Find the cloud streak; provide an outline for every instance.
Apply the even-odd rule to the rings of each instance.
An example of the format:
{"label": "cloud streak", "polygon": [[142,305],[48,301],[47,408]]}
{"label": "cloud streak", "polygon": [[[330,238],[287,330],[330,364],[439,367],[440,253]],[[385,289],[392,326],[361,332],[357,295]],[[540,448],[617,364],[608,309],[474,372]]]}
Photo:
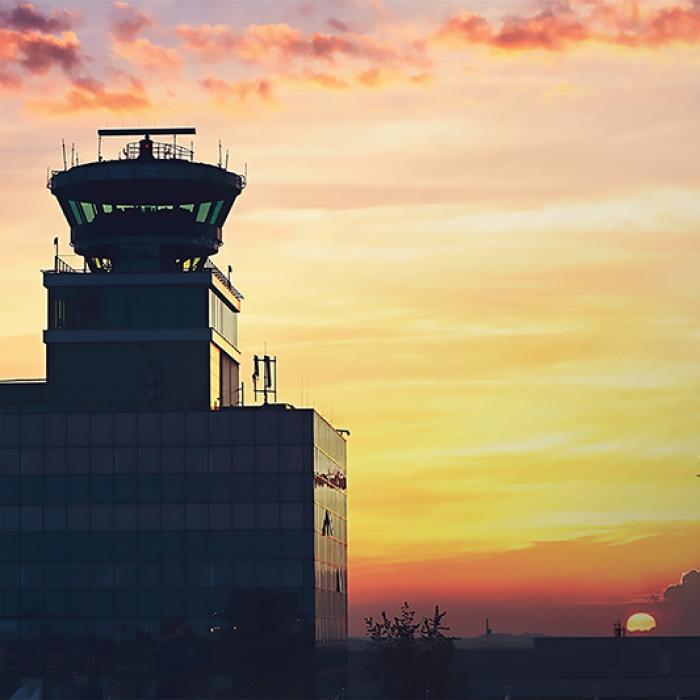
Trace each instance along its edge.
{"label": "cloud streak", "polygon": [[468,11],[464,11],[448,18],[434,35],[434,40],[454,46],[485,46],[504,51],[524,51],[533,50],[562,51],[588,42],[612,45],[645,48],[658,48],[674,44],[694,45],[700,42],[700,5],[693,3],[667,5],[650,9],[637,0],[613,3],[605,0],[580,0],[575,3],[558,3],[546,9],[530,14],[506,17],[500,24],[491,22],[481,15]]}
{"label": "cloud streak", "polygon": [[0,26],[20,31],[37,31],[47,33],[70,30],[77,20],[77,14],[67,10],[54,10],[49,13],[43,13],[30,2],[17,2],[13,8],[0,8]]}
{"label": "cloud streak", "polygon": [[404,60],[396,48],[387,42],[383,42],[369,35],[352,33],[344,30],[340,33],[306,33],[286,23],[250,25],[241,33],[226,25],[214,25],[204,24],[197,26],[182,23],[175,28],[184,48],[206,61],[218,61],[233,57],[247,63],[258,64],[283,64],[290,61],[307,60],[333,64],[344,58],[366,61],[391,63]]}
{"label": "cloud streak", "polygon": [[31,103],[35,110],[43,112],[58,113],[73,113],[100,110],[119,113],[140,111],[150,106],[151,102],[147,95],[143,84],[135,78],[127,77],[125,86],[113,89],[108,87],[105,83],[92,77],[80,77],[73,80],[68,90],[62,98],[55,100],[36,100]]}

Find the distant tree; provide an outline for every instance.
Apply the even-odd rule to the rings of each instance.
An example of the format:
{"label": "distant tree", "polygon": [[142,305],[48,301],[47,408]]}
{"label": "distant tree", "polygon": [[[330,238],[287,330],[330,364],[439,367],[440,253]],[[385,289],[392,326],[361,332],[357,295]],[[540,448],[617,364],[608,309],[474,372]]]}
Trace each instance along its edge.
{"label": "distant tree", "polygon": [[436,606],[434,614],[417,622],[415,611],[405,602],[398,617],[389,618],[385,612],[381,612],[381,619],[376,621],[371,616],[365,619],[367,634],[369,641],[364,660],[365,669],[370,680],[376,687],[376,697],[391,700],[439,700],[450,697],[453,682],[455,649],[453,639],[446,634],[450,629],[442,624],[446,614]]}

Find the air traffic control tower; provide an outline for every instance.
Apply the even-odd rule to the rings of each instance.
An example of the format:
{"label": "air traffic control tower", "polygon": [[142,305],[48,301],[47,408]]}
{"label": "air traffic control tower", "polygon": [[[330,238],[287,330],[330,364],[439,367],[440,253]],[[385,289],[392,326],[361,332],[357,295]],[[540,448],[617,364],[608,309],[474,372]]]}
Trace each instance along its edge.
{"label": "air traffic control tower", "polygon": [[[225,407],[238,403],[240,357],[237,334],[241,295],[209,260],[222,244],[222,228],[234,202],[245,186],[244,178],[219,166],[194,162],[192,152],[178,145],[153,142],[149,134],[170,133],[174,138],[193,129],[153,129],[137,142],[126,145],[123,159],[85,164],[52,174],[49,185],[70,225],[72,246],[92,274],[44,274],[49,296],[48,329],[45,334],[50,400],[70,409],[195,409]],[[139,134],[130,130],[100,130],[100,137]]]}
{"label": "air traffic control tower", "polygon": [[176,698],[335,697],[343,692],[347,630],[346,439],[315,411],[282,404],[244,405],[237,323],[243,297],[211,260],[223,243],[222,228],[246,180],[225,167],[195,162],[193,152],[177,144],[177,137],[194,133],[193,129],[100,130],[99,138],[139,136],[114,159],[103,159],[100,145],[97,161],[52,172],[48,184],[67,220],[77,263],[55,255],[54,266],[42,274],[48,297],[46,379],[0,382],[0,696],[55,698]]}

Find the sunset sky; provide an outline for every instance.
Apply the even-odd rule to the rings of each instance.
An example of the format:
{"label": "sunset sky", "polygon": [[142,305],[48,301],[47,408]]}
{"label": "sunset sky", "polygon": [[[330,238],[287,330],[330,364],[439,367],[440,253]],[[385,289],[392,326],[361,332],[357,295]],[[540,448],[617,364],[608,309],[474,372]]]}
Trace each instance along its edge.
{"label": "sunset sky", "polygon": [[53,236],[69,254],[67,224],[45,186],[47,168],[61,167],[60,141],[75,142],[82,163],[95,159],[97,127],[196,125],[196,158],[216,162],[219,137],[239,173],[248,163],[249,185],[230,215],[217,265],[234,265],[234,283],[246,295],[240,324],[246,379],[252,354],[266,349],[278,357],[282,400],[315,407],[350,436],[350,633],[362,633],[364,616],[408,600],[422,611],[439,602],[455,634],[479,634],[487,614],[496,631],[611,634],[614,619],[638,611],[654,613],[658,633],[700,632],[700,575],[683,573],[700,568],[700,332],[700,0],[465,1],[71,2],[61,3],[0,3],[1,164],[0,377],[43,377],[44,294],[39,269],[51,265]]}

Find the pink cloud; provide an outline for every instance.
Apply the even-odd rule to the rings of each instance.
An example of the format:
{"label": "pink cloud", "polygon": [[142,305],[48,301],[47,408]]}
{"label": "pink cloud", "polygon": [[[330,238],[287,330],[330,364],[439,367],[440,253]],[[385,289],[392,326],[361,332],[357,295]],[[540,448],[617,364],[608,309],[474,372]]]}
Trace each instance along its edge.
{"label": "pink cloud", "polygon": [[111,34],[117,41],[124,42],[129,42],[134,40],[143,29],[154,24],[153,18],[149,14],[142,10],[133,8],[130,4],[121,0],[114,0],[113,7],[115,17],[110,29]]}
{"label": "pink cloud", "polygon": [[499,24],[494,24],[477,14],[465,11],[446,19],[434,37],[439,41],[460,45],[485,45],[508,51],[536,50],[560,51],[585,42],[594,42],[617,45],[655,48],[675,43],[695,44],[700,41],[700,7],[697,3],[668,5],[645,10],[638,0],[622,0],[616,3],[605,0],[580,0],[575,4],[558,3],[546,10],[527,15],[509,17]]}
{"label": "pink cloud", "polygon": [[265,79],[233,81],[227,81],[213,77],[207,77],[200,81],[200,84],[206,92],[211,94],[220,100],[224,100],[233,99],[241,101],[254,97],[264,100],[269,100],[272,96],[272,85],[270,81]]}
{"label": "pink cloud", "polygon": [[334,18],[329,18],[327,21],[328,26],[337,31],[342,32],[351,32],[349,25],[342,21],[338,19]]}
{"label": "pink cloud", "polygon": [[70,29],[77,19],[77,14],[64,10],[55,10],[49,13],[37,9],[33,4],[26,2],[18,2],[11,8],[0,8],[0,87],[13,88],[20,86],[23,75],[43,75],[55,67],[71,76],[82,65],[84,58],[78,38]]}
{"label": "pink cloud", "polygon": [[126,87],[110,89],[100,80],[90,77],[81,77],[73,80],[70,87],[61,100],[35,100],[29,104],[38,111],[47,111],[53,113],[71,113],[85,111],[103,110],[111,112],[132,112],[144,109],[150,106],[150,101],[141,82],[133,77],[128,78]]}
{"label": "pink cloud", "polygon": [[31,74],[45,74],[53,67],[57,67],[67,73],[71,73],[79,67],[83,60],[80,43],[75,33],[68,31],[58,36],[33,30],[23,32],[0,27],[0,56],[8,69],[12,64]]}
{"label": "pink cloud", "polygon": [[40,12],[31,2],[17,2],[11,9],[0,8],[0,26],[21,31],[28,31],[51,32],[70,30],[77,19],[77,15],[73,12],[66,10],[54,10],[49,13]]}
{"label": "pink cloud", "polygon": [[112,49],[116,55],[130,62],[151,73],[159,73],[177,71],[181,68],[182,59],[177,50],[161,46],[153,43],[145,38],[141,37],[127,42],[114,42]]}
{"label": "pink cloud", "polygon": [[252,63],[283,62],[306,59],[332,63],[343,57],[374,61],[391,61],[399,58],[394,47],[368,36],[348,33],[342,35],[317,33],[307,34],[285,23],[250,25],[241,33],[225,25],[211,25],[205,24],[197,26],[182,24],[177,27],[176,31],[186,49],[209,61],[215,61],[230,57]]}

